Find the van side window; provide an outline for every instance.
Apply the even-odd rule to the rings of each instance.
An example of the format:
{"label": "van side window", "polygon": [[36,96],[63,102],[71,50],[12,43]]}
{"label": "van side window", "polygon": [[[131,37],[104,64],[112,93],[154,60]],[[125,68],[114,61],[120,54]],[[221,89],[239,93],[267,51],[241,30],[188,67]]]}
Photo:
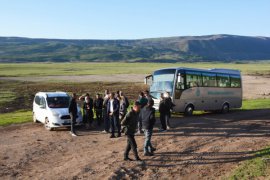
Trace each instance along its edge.
{"label": "van side window", "polygon": [[40,97],[38,96],[36,96],[34,100],[37,105],[40,105]]}
{"label": "van side window", "polygon": [[46,105],[46,102],[44,97],[41,97],[40,102],[40,106],[43,106],[45,109]]}

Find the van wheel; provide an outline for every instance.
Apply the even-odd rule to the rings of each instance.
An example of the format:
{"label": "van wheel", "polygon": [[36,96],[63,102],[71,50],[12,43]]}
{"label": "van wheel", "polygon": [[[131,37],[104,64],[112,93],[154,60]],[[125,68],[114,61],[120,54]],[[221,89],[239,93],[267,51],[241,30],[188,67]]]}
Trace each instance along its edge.
{"label": "van wheel", "polygon": [[46,130],[52,131],[54,129],[50,127],[50,125],[49,120],[46,116],[44,126]]}
{"label": "van wheel", "polygon": [[221,110],[221,114],[222,112],[224,114],[229,112],[229,105],[230,104],[226,103],[224,104],[223,105]]}
{"label": "van wheel", "polygon": [[36,118],[35,113],[33,113],[33,121],[34,123],[38,123],[38,120]]}
{"label": "van wheel", "polygon": [[188,116],[192,116],[193,115],[194,107],[193,105],[188,105],[185,110],[185,115]]}

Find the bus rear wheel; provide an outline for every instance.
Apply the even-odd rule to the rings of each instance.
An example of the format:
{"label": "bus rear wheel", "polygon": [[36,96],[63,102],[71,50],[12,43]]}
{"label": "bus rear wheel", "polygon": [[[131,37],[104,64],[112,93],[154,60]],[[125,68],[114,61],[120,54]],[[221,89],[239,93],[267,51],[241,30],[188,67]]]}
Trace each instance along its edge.
{"label": "bus rear wheel", "polygon": [[194,107],[193,105],[188,105],[185,110],[185,113],[183,113],[187,116],[192,116],[193,115]]}
{"label": "bus rear wheel", "polygon": [[222,113],[224,114],[229,112],[229,104],[228,103],[224,103],[222,107],[221,112]]}

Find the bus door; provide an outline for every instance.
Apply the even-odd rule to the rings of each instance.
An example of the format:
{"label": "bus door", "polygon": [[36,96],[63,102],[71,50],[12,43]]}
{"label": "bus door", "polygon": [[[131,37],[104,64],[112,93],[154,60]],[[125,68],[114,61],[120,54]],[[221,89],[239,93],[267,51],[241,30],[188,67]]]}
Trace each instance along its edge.
{"label": "bus door", "polygon": [[176,106],[174,107],[174,111],[177,112],[182,112],[183,107],[184,105],[184,101],[183,103],[180,99],[183,91],[184,91],[185,87],[185,77],[184,79],[185,75],[184,72],[177,71],[177,76],[175,81],[175,85],[174,98],[173,96],[174,103]]}

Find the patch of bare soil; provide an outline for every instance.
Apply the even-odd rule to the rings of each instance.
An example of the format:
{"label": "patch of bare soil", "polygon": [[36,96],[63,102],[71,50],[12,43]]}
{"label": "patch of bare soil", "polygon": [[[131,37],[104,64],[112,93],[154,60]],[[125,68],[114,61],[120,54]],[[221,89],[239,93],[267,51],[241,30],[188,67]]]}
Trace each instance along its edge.
{"label": "patch of bare soil", "polygon": [[[100,133],[101,129],[86,130],[82,127],[77,131],[80,136],[72,138],[67,129],[49,132],[45,130],[42,124],[34,124],[30,123],[21,125],[16,125],[0,128],[0,175],[1,179],[91,179],[221,179],[227,176],[241,161],[253,158],[253,154],[270,143],[270,109],[263,110],[243,111],[234,111],[228,114],[207,114],[193,117],[173,118],[170,123],[175,127],[167,132],[162,133],[158,132],[159,122],[154,129],[153,143],[157,150],[154,157],[143,157],[143,136],[136,136],[140,156],[143,160],[143,163],[131,162],[123,162],[123,153],[126,143],[126,137],[110,139],[108,134],[104,134]],[[133,158],[132,153],[129,157]]]}

